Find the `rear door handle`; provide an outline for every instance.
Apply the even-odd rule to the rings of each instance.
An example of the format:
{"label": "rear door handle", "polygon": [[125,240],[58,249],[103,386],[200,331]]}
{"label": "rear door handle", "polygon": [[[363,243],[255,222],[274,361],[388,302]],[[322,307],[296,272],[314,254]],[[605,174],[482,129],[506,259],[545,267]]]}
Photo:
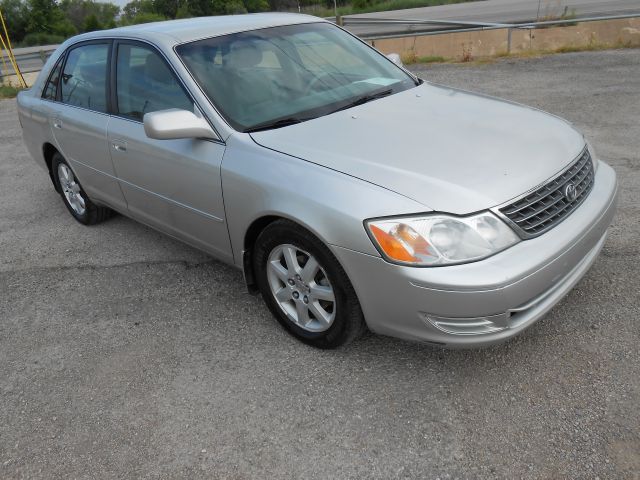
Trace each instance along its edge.
{"label": "rear door handle", "polygon": [[54,118],[53,123],[54,128],[61,129],[62,129],[62,123],[59,119],[55,119]]}
{"label": "rear door handle", "polygon": [[113,141],[112,144],[113,149],[120,152],[125,152],[126,150],[126,144],[125,142],[117,141]]}

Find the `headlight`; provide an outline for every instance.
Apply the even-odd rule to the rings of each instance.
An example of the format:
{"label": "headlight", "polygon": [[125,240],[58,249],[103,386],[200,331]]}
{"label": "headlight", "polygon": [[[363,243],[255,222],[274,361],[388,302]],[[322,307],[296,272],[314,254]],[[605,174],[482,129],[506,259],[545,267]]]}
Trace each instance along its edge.
{"label": "headlight", "polygon": [[416,266],[431,266],[464,263],[488,257],[519,242],[517,235],[505,224],[492,213],[486,212],[474,216],[464,217],[456,217],[442,214],[426,215],[418,217],[390,218],[367,220],[365,225],[375,245],[386,259],[395,263]]}

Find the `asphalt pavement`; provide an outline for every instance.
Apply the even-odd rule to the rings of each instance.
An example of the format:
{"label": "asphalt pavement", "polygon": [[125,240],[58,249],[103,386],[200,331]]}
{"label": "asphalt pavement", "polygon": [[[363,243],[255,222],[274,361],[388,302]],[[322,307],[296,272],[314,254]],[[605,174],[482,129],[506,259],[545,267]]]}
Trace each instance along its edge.
{"label": "asphalt pavement", "polygon": [[434,65],[415,69],[426,79],[523,102],[568,118],[591,139],[599,156],[612,164],[620,178],[620,208],[601,256],[578,286],[540,322],[510,343],[482,350],[448,351],[370,334],[347,348],[323,352],[304,345],[284,333],[259,299],[245,293],[241,273],[187,246],[119,215],[96,227],[83,227],[71,218],[49,180],[24,149],[14,101],[0,101],[0,479],[27,478],[414,479],[513,478],[640,479],[640,249],[640,126],[640,50],[630,50],[578,53],[523,60],[506,59],[487,65]]}

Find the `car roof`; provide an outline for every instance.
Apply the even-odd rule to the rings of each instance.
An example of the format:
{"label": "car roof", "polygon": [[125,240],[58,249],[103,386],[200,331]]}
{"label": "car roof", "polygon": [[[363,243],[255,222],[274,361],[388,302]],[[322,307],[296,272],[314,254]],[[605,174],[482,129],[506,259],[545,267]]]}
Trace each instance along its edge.
{"label": "car roof", "polygon": [[168,37],[172,38],[174,43],[182,43],[204,38],[251,30],[285,25],[320,22],[325,20],[314,16],[290,13],[259,13],[253,14],[202,17],[147,23],[88,33],[73,38],[87,40],[94,38],[111,37],[132,37],[150,40],[159,40],[162,36],[165,44]]}

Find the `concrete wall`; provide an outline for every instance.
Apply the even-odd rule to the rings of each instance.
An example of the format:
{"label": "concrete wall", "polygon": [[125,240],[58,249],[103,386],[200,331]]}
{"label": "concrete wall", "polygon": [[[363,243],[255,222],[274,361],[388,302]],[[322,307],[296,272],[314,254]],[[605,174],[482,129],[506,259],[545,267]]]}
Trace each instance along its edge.
{"label": "concrete wall", "polygon": [[[534,50],[555,50],[568,47],[585,47],[591,45],[640,46],[640,18],[606,20],[580,23],[572,26],[554,27],[532,30],[512,29],[510,53],[519,53]],[[508,52],[508,29],[490,30],[371,40],[371,44],[384,53],[400,53],[404,58],[438,56],[450,59],[462,60],[465,56],[473,58],[492,56]]]}
{"label": "concrete wall", "polygon": [[[7,85],[11,85],[17,87],[21,84],[17,76],[18,75],[8,75],[2,78],[0,84]],[[32,86],[40,72],[31,72],[29,73],[23,73],[23,77],[25,80],[28,86]]]}

